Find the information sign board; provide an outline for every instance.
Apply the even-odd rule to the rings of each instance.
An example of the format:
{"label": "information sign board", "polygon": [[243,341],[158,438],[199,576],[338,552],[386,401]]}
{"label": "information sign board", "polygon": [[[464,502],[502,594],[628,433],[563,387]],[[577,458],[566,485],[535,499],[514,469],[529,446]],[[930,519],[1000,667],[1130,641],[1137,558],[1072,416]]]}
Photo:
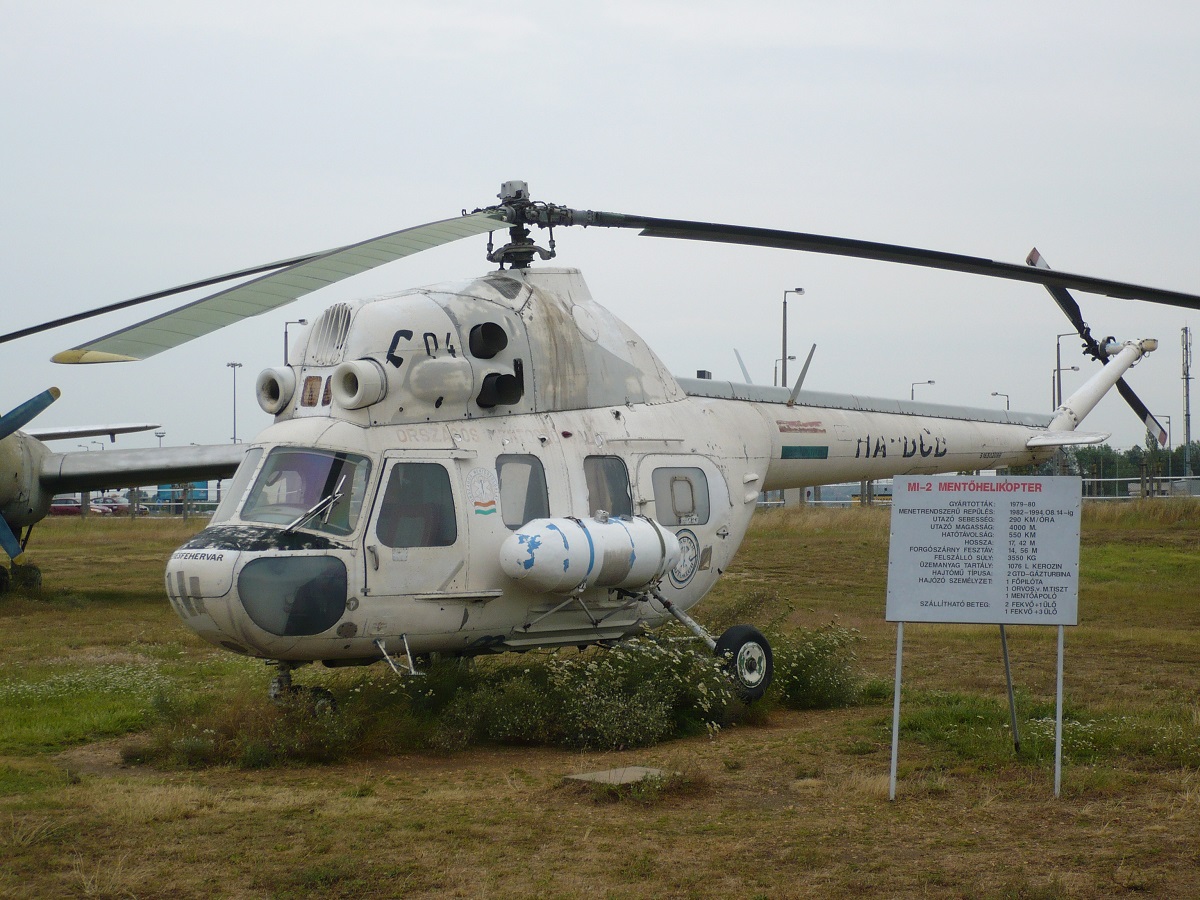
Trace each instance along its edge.
{"label": "information sign board", "polygon": [[938,477],[897,477],[893,482],[886,617],[888,621],[1004,624],[1077,625],[1081,482],[1074,477]]}

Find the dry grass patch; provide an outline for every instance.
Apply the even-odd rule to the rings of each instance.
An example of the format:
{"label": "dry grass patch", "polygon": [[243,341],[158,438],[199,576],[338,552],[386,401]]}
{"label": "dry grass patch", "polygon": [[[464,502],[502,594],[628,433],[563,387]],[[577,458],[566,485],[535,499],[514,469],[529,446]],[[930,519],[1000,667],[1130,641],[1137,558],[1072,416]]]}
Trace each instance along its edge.
{"label": "dry grass patch", "polygon": [[[995,628],[906,628],[904,720],[911,726],[926,716],[931,735],[906,734],[901,744],[897,803],[886,801],[891,707],[878,689],[865,705],[803,713],[776,709],[720,731],[633,751],[477,747],[448,754],[392,753],[330,765],[253,770],[219,767],[178,775],[79,763],[79,777],[50,777],[41,751],[12,758],[0,797],[0,896],[85,896],[333,898],[560,897],[860,897],[1107,898],[1126,895],[1189,896],[1200,865],[1200,769],[1153,748],[1155,733],[1176,735],[1180,754],[1200,737],[1195,586],[1200,580],[1195,507],[1139,516],[1137,506],[1094,512],[1085,507],[1081,624],[1067,636],[1067,702],[1075,724],[1100,723],[1093,759],[1068,758],[1061,801],[1052,797],[1052,763],[1047,757],[1016,758],[1000,727],[1006,719],[1003,672]],[[162,598],[159,562],[181,539],[134,532],[115,522],[103,526],[150,542],[136,554],[128,593],[106,592],[94,577],[113,562],[99,535],[56,525],[34,535],[66,554],[76,538],[90,563],[65,576],[43,557],[49,586],[41,599],[0,599],[0,679],[150,663],[191,694],[225,707],[230,728],[253,713],[269,676],[191,638]],[[758,517],[728,576],[696,613],[708,625],[724,619],[820,629],[835,620],[858,631],[859,662],[890,688],[895,629],[883,621],[888,516],[885,510],[791,510]],[[604,802],[559,787],[563,775],[633,765],[686,773],[694,786],[645,801]],[[1055,643],[1051,629],[1010,629],[1021,714],[1041,718],[1053,704]],[[302,676],[340,691],[347,674],[310,669]],[[941,698],[951,692],[975,698],[939,724],[951,706]]]}

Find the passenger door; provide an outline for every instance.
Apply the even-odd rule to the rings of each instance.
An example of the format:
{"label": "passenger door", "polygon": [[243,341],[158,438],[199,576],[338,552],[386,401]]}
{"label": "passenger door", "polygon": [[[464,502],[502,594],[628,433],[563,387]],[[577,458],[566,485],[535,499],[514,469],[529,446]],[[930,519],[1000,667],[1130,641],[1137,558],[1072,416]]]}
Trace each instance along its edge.
{"label": "passenger door", "polygon": [[455,458],[448,454],[444,457],[422,458],[387,458],[374,509],[364,538],[365,594],[371,596],[422,595],[461,591],[466,584],[469,557],[467,524],[459,513],[462,508],[462,487]]}

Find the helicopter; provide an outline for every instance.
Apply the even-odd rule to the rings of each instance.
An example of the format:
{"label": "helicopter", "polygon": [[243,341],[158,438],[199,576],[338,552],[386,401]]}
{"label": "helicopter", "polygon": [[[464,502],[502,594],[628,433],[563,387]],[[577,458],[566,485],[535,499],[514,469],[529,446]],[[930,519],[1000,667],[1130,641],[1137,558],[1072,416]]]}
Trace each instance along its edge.
{"label": "helicopter", "polygon": [[[293,690],[292,670],[317,661],[330,668],[385,662],[400,675],[416,675],[423,658],[612,644],[674,619],[721,656],[745,699],[761,698],[772,678],[772,648],[757,627],[743,623],[715,637],[689,615],[735,557],[762,492],[848,481],[1041,463],[1063,447],[1103,441],[1108,435],[1077,431],[1077,426],[1114,384],[1142,414],[1122,376],[1158,343],[1092,338],[1069,288],[1200,309],[1200,296],[1049,270],[1040,256],[1023,266],[948,253],[810,234],[580,210],[532,200],[525,182],[505,182],[496,205],[344,247],[247,269],[105,307],[86,316],[249,275],[256,278],[55,355],[56,363],[89,363],[140,360],[295,299],[328,284],[434,246],[488,233],[487,260],[498,267],[478,277],[331,305],[295,336],[289,364],[265,369],[255,382],[258,404],[274,421],[249,444],[231,448],[175,448],[159,464],[234,474],[208,525],[169,557],[165,591],[181,621],[215,647],[276,664],[273,697]],[[554,229],[572,226],[634,228],[643,235],[776,247],[955,270],[1045,285],[1076,324],[1086,348],[1105,366],[1048,415],[803,391],[804,372],[790,389],[673,376],[642,338],[592,297],[578,269],[537,265],[556,257]],[[531,238],[535,226],[550,233],[545,249]],[[508,242],[496,248],[492,233],[506,230]]]}

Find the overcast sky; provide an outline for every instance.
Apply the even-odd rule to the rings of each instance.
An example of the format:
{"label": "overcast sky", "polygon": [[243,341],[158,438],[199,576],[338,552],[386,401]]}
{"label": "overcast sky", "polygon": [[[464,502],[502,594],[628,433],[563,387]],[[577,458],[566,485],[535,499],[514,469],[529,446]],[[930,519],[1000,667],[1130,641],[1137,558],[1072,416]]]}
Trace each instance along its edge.
{"label": "overcast sky", "polygon": [[[1200,9],[1191,3],[944,3],[664,2],[266,2],[0,2],[6,47],[0,57],[3,332],[239,267],[336,246],[491,204],[502,180],[527,179],[536,198],[576,207],[826,233],[959,252],[1020,263],[1035,244],[1054,268],[1200,293],[1197,210],[1200,205]],[[1057,334],[1071,327],[1040,286],[776,250],[670,242],[618,231],[557,232],[559,264],[581,267],[594,295],[644,337],[675,373],[741,380],[733,350],[740,350],[756,383],[770,383],[779,346],[782,291],[804,286],[804,297],[790,297],[789,353],[819,344],[806,387],[907,399],[915,381],[918,399],[996,408],[1008,392],[1014,409],[1049,411]],[[232,438],[235,370],[238,438],[249,439],[270,421],[253,400],[256,374],[281,362],[284,321],[317,316],[331,301],[485,273],[484,236],[409,258],[141,363],[69,367],[49,363],[51,354],[171,307],[170,301],[4,345],[5,410],[54,383],[64,395],[35,425],[161,422],[168,444],[217,443]],[[1084,313],[1098,335],[1159,338],[1162,346],[1127,377],[1154,412],[1171,417],[1176,444],[1183,436],[1180,330],[1200,313],[1079,294]],[[1142,443],[1144,431],[1114,391],[1083,427],[1112,432],[1114,446]],[[1065,394],[1096,368],[1064,337]],[[147,435],[119,438],[117,447],[154,446]]]}

